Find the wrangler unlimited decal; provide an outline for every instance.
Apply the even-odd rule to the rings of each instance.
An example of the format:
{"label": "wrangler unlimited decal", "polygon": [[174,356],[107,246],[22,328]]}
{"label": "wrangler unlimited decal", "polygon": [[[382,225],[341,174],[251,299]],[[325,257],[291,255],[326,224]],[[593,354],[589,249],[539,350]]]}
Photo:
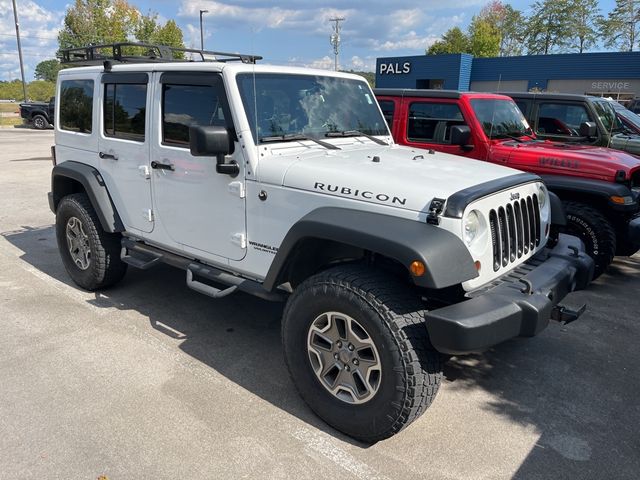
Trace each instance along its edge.
{"label": "wrangler unlimited decal", "polygon": [[404,205],[406,204],[406,198],[402,198],[381,193],[375,193],[370,191],[354,189],[349,187],[344,187],[316,182],[314,185],[314,189],[326,192],[337,193],[342,195],[363,198],[369,200],[374,199],[379,201],[393,204]]}

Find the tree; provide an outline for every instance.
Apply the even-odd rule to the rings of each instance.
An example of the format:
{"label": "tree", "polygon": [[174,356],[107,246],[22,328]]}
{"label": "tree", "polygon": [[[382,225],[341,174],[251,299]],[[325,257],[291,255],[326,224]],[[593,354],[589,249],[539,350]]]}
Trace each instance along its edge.
{"label": "tree", "polygon": [[472,21],[469,27],[468,39],[469,41],[469,52],[476,57],[494,57],[499,55],[500,51],[500,46],[501,36],[499,30],[489,18],[484,18],[480,15],[473,17]]}
{"label": "tree", "polygon": [[605,46],[618,48],[623,51],[633,51],[636,46],[640,33],[639,29],[640,19],[640,1],[636,0],[616,0],[616,7],[608,14],[608,18],[602,22],[602,33],[605,38]]}
{"label": "tree", "polygon": [[570,16],[572,19],[570,26],[570,30],[572,38],[571,48],[576,50],[581,53],[597,44],[599,27],[602,23],[602,18],[598,4],[598,0],[575,0],[570,7]]}
{"label": "tree", "polygon": [[56,59],[41,61],[35,68],[34,76],[38,80],[44,80],[50,82],[55,82],[57,78],[58,73],[61,68],[60,62]]}
{"label": "tree", "polygon": [[[184,48],[183,33],[181,29],[177,25],[174,20],[168,20],[164,26],[158,28],[152,38],[154,43],[179,48]],[[175,58],[183,58],[183,52],[175,52],[174,54]]]}
{"label": "tree", "polygon": [[124,42],[132,37],[140,19],[140,15],[138,11],[124,0],[75,0],[74,5],[67,10],[64,20],[64,25],[58,36],[59,45],[61,49],[67,48],[82,47],[93,44]]}
{"label": "tree", "polygon": [[427,55],[447,54],[468,53],[469,51],[469,39],[463,31],[458,27],[453,27],[444,34],[441,40],[437,41],[426,50]]}
{"label": "tree", "polygon": [[526,30],[527,48],[529,54],[547,54],[556,51],[565,51],[569,45],[571,40],[571,0],[539,0],[534,3],[531,14],[527,20]]}

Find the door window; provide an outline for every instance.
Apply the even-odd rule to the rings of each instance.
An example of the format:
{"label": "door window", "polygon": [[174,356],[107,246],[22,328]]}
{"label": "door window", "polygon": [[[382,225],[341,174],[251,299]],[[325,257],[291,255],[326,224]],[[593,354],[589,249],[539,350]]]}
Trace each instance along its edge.
{"label": "door window", "polygon": [[558,103],[544,103],[539,106],[537,126],[537,133],[545,135],[549,135],[570,136],[575,137],[580,136],[579,131],[581,123],[586,122],[590,120],[587,110],[583,105],[577,105]]}
{"label": "door window", "polygon": [[162,142],[168,145],[188,147],[189,143],[189,127],[198,125],[207,126],[223,126],[228,127],[228,117],[223,106],[224,95],[221,89],[213,85],[186,85],[163,83],[162,114]]}
{"label": "door window", "polygon": [[144,142],[145,136],[145,125],[147,84],[105,84],[104,113],[104,132],[106,136],[129,140]]}
{"label": "door window", "polygon": [[461,111],[457,104],[449,103],[414,102],[410,104],[409,108],[408,131],[408,138],[413,141],[420,141],[432,143],[446,144],[450,144],[450,131],[452,126],[457,125],[466,125]]}
{"label": "door window", "polygon": [[392,129],[395,106],[395,102],[391,100],[379,100],[379,104],[383,113],[383,115],[390,129]]}

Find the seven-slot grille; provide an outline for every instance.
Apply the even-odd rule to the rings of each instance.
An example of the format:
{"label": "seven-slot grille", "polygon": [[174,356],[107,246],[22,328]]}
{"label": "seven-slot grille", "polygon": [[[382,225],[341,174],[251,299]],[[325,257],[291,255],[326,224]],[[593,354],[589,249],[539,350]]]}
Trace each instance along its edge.
{"label": "seven-slot grille", "polygon": [[541,236],[541,228],[540,213],[537,195],[534,194],[507,204],[496,209],[492,209],[489,214],[489,220],[493,252],[493,271],[498,271],[501,267],[505,267],[533,250],[540,244]]}

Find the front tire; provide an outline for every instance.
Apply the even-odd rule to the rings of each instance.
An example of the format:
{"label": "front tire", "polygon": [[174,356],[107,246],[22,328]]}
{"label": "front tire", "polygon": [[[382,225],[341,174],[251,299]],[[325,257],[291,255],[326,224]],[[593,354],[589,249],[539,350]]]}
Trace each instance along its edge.
{"label": "front tire", "polygon": [[301,396],[314,412],[334,428],[364,442],[376,442],[396,434],[421,415],[435,398],[442,378],[441,356],[430,344],[424,322],[424,310],[418,295],[411,292],[411,287],[400,284],[388,275],[361,266],[347,265],[329,269],[306,280],[293,293],[288,301],[283,315],[282,332],[285,359],[294,382]]}
{"label": "front tire", "polygon": [[577,236],[584,242],[586,251],[593,259],[595,263],[595,270],[594,279],[606,271],[607,267],[611,264],[616,253],[616,234],[614,228],[604,215],[598,210],[588,205],[577,202],[563,202],[567,217],[567,225],[565,229],[567,233]]}
{"label": "front tire", "polygon": [[90,291],[108,287],[120,281],[126,272],[127,265],[120,258],[120,235],[109,233],[103,230],[95,212],[86,194],[82,193],[77,193],[64,197],[60,202],[56,211],[56,235],[59,251],[66,270],[74,282],[81,287]]}
{"label": "front tire", "polygon": [[49,125],[49,124],[43,115],[35,115],[32,120],[33,125],[35,129],[41,130],[46,129]]}

